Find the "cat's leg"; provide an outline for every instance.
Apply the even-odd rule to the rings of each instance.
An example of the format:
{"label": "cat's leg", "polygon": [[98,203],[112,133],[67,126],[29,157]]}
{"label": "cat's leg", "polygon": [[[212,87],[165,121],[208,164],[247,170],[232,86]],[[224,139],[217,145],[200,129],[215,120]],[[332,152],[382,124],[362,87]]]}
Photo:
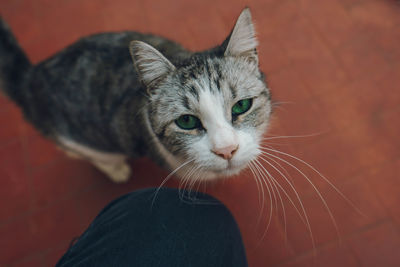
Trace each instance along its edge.
{"label": "cat's leg", "polygon": [[112,181],[117,183],[121,183],[125,182],[129,180],[131,174],[131,170],[130,166],[126,162],[126,156],[122,154],[114,153],[110,153],[99,151],[77,143],[65,138],[61,137],[57,139],[62,148],[68,156],[75,158],[79,158],[88,160],[96,167],[108,176]]}
{"label": "cat's leg", "polygon": [[108,175],[108,176],[113,182],[118,183],[123,183],[128,181],[130,177],[131,173],[131,169],[129,165],[127,164],[125,160],[109,163],[111,162],[96,161],[92,160],[91,163],[104,173]]}

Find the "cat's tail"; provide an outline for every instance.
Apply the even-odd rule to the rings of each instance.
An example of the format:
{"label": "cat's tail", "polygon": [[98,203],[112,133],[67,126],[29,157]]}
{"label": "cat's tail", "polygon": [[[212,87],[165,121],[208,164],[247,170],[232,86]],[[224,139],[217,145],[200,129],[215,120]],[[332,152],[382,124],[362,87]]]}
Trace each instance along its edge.
{"label": "cat's tail", "polygon": [[12,99],[18,102],[18,96],[22,88],[21,87],[32,65],[27,57],[19,45],[16,39],[12,33],[9,27],[2,18],[0,15],[0,91],[4,92]]}

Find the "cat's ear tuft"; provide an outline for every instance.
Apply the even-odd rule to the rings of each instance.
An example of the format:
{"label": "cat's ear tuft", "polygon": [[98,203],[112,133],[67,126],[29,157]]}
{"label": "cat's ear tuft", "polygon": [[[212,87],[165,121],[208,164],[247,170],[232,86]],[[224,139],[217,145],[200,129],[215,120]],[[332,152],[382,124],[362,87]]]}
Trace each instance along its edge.
{"label": "cat's ear tuft", "polygon": [[139,74],[140,79],[146,86],[149,91],[156,86],[167,74],[175,70],[174,65],[167,59],[157,50],[153,47],[143,42],[139,41],[132,41],[129,47],[133,62],[134,65]]}
{"label": "cat's ear tuft", "polygon": [[251,61],[258,63],[258,57],[257,53],[256,48],[258,44],[254,27],[252,20],[250,9],[247,6],[241,13],[237,20],[235,25],[229,37],[228,36],[229,40],[224,53],[225,56],[245,57]]}

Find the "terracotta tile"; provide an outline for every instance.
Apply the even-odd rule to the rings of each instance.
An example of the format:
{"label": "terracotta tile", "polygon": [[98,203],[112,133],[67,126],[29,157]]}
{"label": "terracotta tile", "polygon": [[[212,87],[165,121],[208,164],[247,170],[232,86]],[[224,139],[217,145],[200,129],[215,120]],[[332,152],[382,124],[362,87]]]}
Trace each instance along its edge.
{"label": "terracotta tile", "polygon": [[400,19],[398,14],[400,7],[396,1],[367,1],[362,4],[356,5],[349,10],[352,17],[357,24],[371,32],[378,31],[385,29],[393,29],[400,24]]}
{"label": "terracotta tile", "polygon": [[33,136],[27,137],[26,142],[29,163],[32,168],[36,168],[52,162],[60,158],[64,158],[67,156],[61,150],[57,148],[55,144],[49,140],[39,135],[37,136]]}
{"label": "terracotta tile", "polygon": [[260,37],[279,33],[286,27],[290,27],[295,24],[301,13],[299,10],[298,2],[285,0],[281,1],[274,1],[270,0],[262,1],[252,0],[249,5],[252,11],[252,14],[256,23],[256,29]]}
{"label": "terracotta tile", "polygon": [[276,110],[275,115],[280,122],[280,125],[286,129],[286,131],[290,133],[290,135],[311,135],[315,134],[313,139],[314,141],[320,138],[319,134],[328,132],[332,130],[332,124],[325,114],[323,109],[318,102],[314,101],[313,99],[309,99],[309,101],[298,103],[289,103],[281,105],[282,108]]}
{"label": "terracotta tile", "polygon": [[381,201],[379,200],[374,187],[369,184],[365,181],[365,175],[361,175],[349,181],[338,188],[345,197],[340,196],[337,192],[331,189],[328,196],[329,204],[332,208],[332,212],[336,218],[340,232],[345,236],[357,231],[362,228],[368,225],[370,225],[389,217]]}
{"label": "terracotta tile", "polygon": [[[359,165],[365,168],[369,166],[373,167],[378,165],[393,158],[397,158],[400,154],[398,147],[399,143],[398,143],[397,139],[389,138],[389,135],[387,133],[376,128],[373,125],[367,124],[365,128],[361,127],[350,128],[349,131],[346,131],[347,135],[352,139],[358,141],[356,145],[360,145],[359,152],[358,150]],[[398,112],[393,114],[399,114]],[[357,135],[359,139],[357,140]]]}
{"label": "terracotta tile", "polygon": [[2,90],[4,89],[0,87],[0,112],[5,111],[6,111],[10,108],[14,106],[13,102],[8,98]]}
{"label": "terracotta tile", "polygon": [[335,128],[338,132],[345,128],[351,127],[353,124],[359,120],[365,121],[368,117],[366,110],[358,108],[361,106],[360,96],[358,92],[351,85],[347,85],[340,88],[340,90],[330,92],[325,94],[321,94],[317,99],[327,112],[326,116],[331,120],[333,128]]}
{"label": "terracotta tile", "polygon": [[39,252],[38,255],[31,256],[26,258],[26,259],[19,260],[11,265],[13,267],[41,267],[48,266],[43,264],[43,258],[41,254]]}
{"label": "terracotta tile", "polygon": [[32,172],[32,183],[35,201],[34,202],[35,208],[46,206],[86,189],[94,184],[98,183],[100,179],[104,179],[99,171],[87,161],[63,158],[55,162],[37,169]]}
{"label": "terracotta tile", "polygon": [[323,43],[318,34],[313,28],[311,23],[304,17],[300,16],[296,21],[296,23],[291,24],[282,29],[279,34],[279,39],[285,48],[292,63],[291,66],[296,69],[306,84],[311,90],[320,92],[329,89],[338,87],[348,81],[348,77],[337,61],[328,47]]}
{"label": "terracotta tile", "polygon": [[398,133],[398,128],[392,122],[398,115],[400,111],[397,104],[400,99],[400,96],[394,86],[398,79],[394,71],[392,71],[377,81],[365,79],[352,83],[345,87],[329,94],[322,94],[318,97],[321,103],[326,109],[331,120],[338,132],[348,135],[364,146],[365,150],[367,145],[371,147],[377,147],[389,155],[396,155],[396,150],[389,142],[379,141],[383,138],[387,141],[389,137],[393,143],[396,139],[395,137]]}
{"label": "terracotta tile", "polygon": [[341,244],[336,244],[327,246],[317,250],[315,255],[311,253],[299,257],[282,265],[282,266],[287,267],[335,267],[339,266],[348,267],[353,267],[360,266],[356,258],[350,251],[347,245],[343,243]]}
{"label": "terracotta tile", "polygon": [[317,99],[321,104],[329,113],[328,115],[332,120],[338,130],[351,126],[358,122],[360,119],[364,123],[370,123],[369,120],[373,117],[375,113],[380,113],[392,105],[387,105],[391,102],[395,102],[399,98],[396,92],[391,93],[393,100],[386,97],[387,94],[392,91],[388,84],[385,81],[386,77],[391,81],[393,81],[392,75],[385,75],[377,81],[373,78],[371,79],[367,78],[350,83],[335,90],[328,91],[323,94],[317,95]]}
{"label": "terracotta tile", "polygon": [[63,242],[56,246],[51,248],[45,252],[43,254],[43,258],[44,266],[55,266],[56,264],[66,252],[68,249],[70,245],[71,241],[67,241],[69,242]]}
{"label": "terracotta tile", "polygon": [[102,31],[114,31],[127,30],[134,31],[147,32],[151,29],[149,29],[148,11],[144,7],[145,1],[135,1],[123,0],[117,1],[107,0],[100,3],[90,3],[100,5],[102,6],[96,8],[98,13],[97,15],[101,18],[104,28]]}
{"label": "terracotta tile", "polygon": [[24,217],[7,224],[1,225],[0,230],[2,238],[0,241],[0,261],[7,264],[15,261],[27,255],[33,255],[48,248],[56,245],[61,242],[67,242],[83,231],[79,215],[77,211],[77,202],[73,201],[65,201],[50,208],[41,210],[33,213],[29,216]]}
{"label": "terracotta tile", "polygon": [[334,48],[350,39],[358,30],[353,23],[353,22],[345,8],[341,5],[340,1],[324,1],[300,0],[300,8],[302,12],[308,16],[311,20],[313,25],[323,37],[324,39],[330,47]]}
{"label": "terracotta tile", "polygon": [[[313,168],[322,174],[333,184],[338,185],[349,179],[353,178],[355,172],[365,165],[363,165],[358,162],[359,148],[351,144],[351,140],[348,140],[339,134],[331,133],[318,140],[314,143],[306,146],[297,145],[294,149],[293,155],[296,156],[305,163],[299,161],[292,158],[287,158],[289,162],[290,162],[305,173],[315,184],[322,188],[329,185],[319,176],[319,174],[311,168]],[[296,173],[296,185],[306,192],[310,192],[311,187],[299,173]]]}
{"label": "terracotta tile", "polygon": [[283,45],[287,52],[290,58],[295,62],[307,59],[316,59],[322,57],[329,57],[329,52],[321,41],[319,37],[313,28],[309,20],[303,15],[298,15],[292,23],[287,25],[280,31],[278,35],[279,39]]}
{"label": "terracotta tile", "polygon": [[291,106],[291,105],[305,102],[310,100],[314,96],[312,91],[310,91],[303,81],[301,76],[297,73],[296,68],[288,67],[275,72],[270,73],[266,73],[267,77],[267,81],[271,92],[273,101],[282,102],[281,108],[285,109],[287,105]]}
{"label": "terracotta tile", "polygon": [[[252,5],[249,1],[243,0],[232,0],[229,5],[226,5],[226,3],[222,1],[215,1],[213,7],[217,12],[218,17],[222,20],[222,22],[223,30],[226,31],[226,35],[232,30],[236,19],[237,19],[240,13],[244,8],[245,6],[249,6],[249,7],[253,13],[254,9]],[[203,3],[204,7],[203,12],[206,12],[207,7],[209,7],[208,3],[209,2],[205,1]],[[199,17],[202,17],[201,12],[199,12]]]}
{"label": "terracotta tile", "polygon": [[[345,198],[332,188],[318,188],[323,198],[330,210],[338,228],[338,232],[328,211],[321,198],[314,192],[312,196],[303,195],[303,191],[298,191],[301,198],[308,217],[315,242],[317,246],[333,241],[344,240],[347,235],[357,231],[361,228],[374,223],[387,217],[387,214],[383,211],[382,207],[373,190],[368,184],[364,182],[364,177],[360,177],[349,182],[338,188]],[[297,253],[301,253],[307,251],[312,252],[313,249],[309,230],[301,220],[295,209],[287,201],[287,218],[288,240]],[[302,215],[304,217],[301,207],[295,196],[291,193],[291,197]],[[361,211],[362,215],[352,206],[353,205]],[[348,202],[351,201],[352,205]]]}
{"label": "terracotta tile", "polygon": [[30,123],[24,119],[23,118],[19,125],[19,127],[20,135],[23,137],[31,138],[29,137],[39,136],[40,134],[40,132]]}
{"label": "terracotta tile", "polygon": [[[246,250],[248,259],[249,266],[273,266],[282,262],[287,258],[292,256],[293,252],[289,244],[286,242],[279,224],[276,222],[274,222],[274,218],[268,230],[265,235],[264,239],[262,241],[260,236],[252,241],[253,244],[258,244],[258,246],[246,246]],[[262,231],[260,232],[265,232],[265,229]]]}
{"label": "terracotta tile", "polygon": [[359,5],[367,1],[363,0],[339,0],[340,4],[344,6],[346,9],[347,10],[357,5]]}
{"label": "terracotta tile", "polygon": [[395,122],[399,118],[400,114],[400,108],[397,109],[389,110],[374,113],[371,119],[371,124],[373,129],[376,133],[376,137],[380,133],[381,142],[379,143],[385,144],[392,147],[392,149],[396,149],[399,145],[399,141],[398,137],[400,134],[400,128]]}
{"label": "terracotta tile", "polygon": [[18,107],[12,107],[5,110],[0,111],[0,145],[8,143],[11,141],[15,141],[19,139],[20,127],[20,123],[22,119],[22,116],[20,112],[17,108]]}
{"label": "terracotta tile", "polygon": [[31,183],[30,177],[26,171],[26,164],[24,157],[22,146],[20,142],[14,142],[2,147],[0,151],[0,176],[2,180],[2,185],[0,191],[0,221],[4,221],[4,220],[30,210],[32,202]]}
{"label": "terracotta tile", "polygon": [[374,36],[374,40],[376,40],[377,45],[380,49],[382,54],[384,55],[387,60],[393,63],[397,63],[399,58],[400,58],[400,49],[397,44],[400,42],[400,34],[398,31],[391,29],[387,29],[377,32]]}
{"label": "terracotta tile", "polygon": [[[147,14],[147,18],[149,22],[149,28],[151,32],[161,35],[178,42],[192,50],[197,50],[209,48],[214,46],[218,43],[223,41],[229,33],[229,31],[223,31],[222,22],[215,9],[209,9],[201,2],[191,3],[183,1],[178,1],[171,5],[168,1],[150,2],[146,1],[144,4],[144,9]],[[199,19],[203,14],[207,14],[207,23]],[[233,26],[235,20],[232,20],[231,24],[229,28]],[[163,12],[163,16],[159,16],[158,12]],[[182,25],[182,21],[185,21],[185,26]],[[213,28],[209,26],[213,24]],[[172,31],[169,29],[175,29]]]}
{"label": "terracotta tile", "polygon": [[396,91],[397,85],[400,81],[400,68],[394,67],[389,71],[376,82],[376,90],[383,92],[380,94],[376,94],[379,98],[375,101],[380,105],[376,108],[386,109],[390,109],[398,107],[398,102],[400,99],[400,93],[398,89]]}
{"label": "terracotta tile", "polygon": [[[296,255],[308,252],[309,254],[314,250],[313,245],[313,238],[315,243],[315,247],[328,242],[337,240],[337,235],[335,229],[329,216],[325,211],[322,203],[317,197],[313,198],[304,198],[301,192],[299,192],[300,198],[304,206],[310,224],[311,232],[304,218],[304,223],[295,209],[287,200],[285,205],[286,213],[286,220],[287,238],[290,245],[293,249]],[[293,201],[296,205],[299,212],[304,217],[302,209],[295,197],[292,197]],[[285,223],[282,218],[281,224],[284,225]]]}
{"label": "terracotta tile", "polygon": [[[36,63],[45,59],[71,44],[81,37],[98,32],[105,31],[104,22],[108,19],[99,11],[102,3],[94,1],[81,1],[78,8],[75,2],[68,1],[56,2],[44,0],[41,6],[33,5],[31,13],[35,13],[35,25],[28,27],[34,32],[38,27],[39,30],[31,40],[27,49],[28,54],[31,54],[31,60]],[[57,27],[52,27],[52,21],[58,21]],[[108,8],[105,4],[103,8]],[[71,20],[72,16],[76,19]]]}
{"label": "terracotta tile", "polygon": [[368,172],[366,176],[367,180],[375,190],[383,204],[388,210],[399,226],[400,224],[400,210],[399,206],[400,200],[399,192],[400,184],[399,173],[398,171],[400,167],[400,160],[397,160],[376,166]]}
{"label": "terracotta tile", "polygon": [[268,79],[270,73],[281,70],[281,69],[286,67],[290,65],[290,60],[286,52],[279,40],[276,34],[270,34],[268,35],[264,35],[258,36],[259,45],[258,48],[260,67],[261,70],[266,73]]}
{"label": "terracotta tile", "polygon": [[[30,1],[13,1],[6,4],[3,0],[2,2],[6,11],[8,7],[11,11],[2,13],[4,20],[8,23],[11,28],[13,33],[16,37],[22,47],[22,48],[26,49],[32,41],[36,38],[41,35],[40,21],[38,20],[36,15],[35,8],[36,4]],[[29,59],[32,56],[28,53]],[[12,15],[17,14],[19,15]]]}
{"label": "terracotta tile", "polygon": [[[218,45],[219,45],[226,39],[235,23],[236,18],[234,18],[229,22],[227,23],[222,20],[216,11],[212,11],[203,6],[202,6],[198,12],[202,13],[207,12],[209,13],[208,21],[209,22],[205,23],[199,20],[199,17],[195,16],[191,16],[186,19],[188,29],[187,27],[183,28],[181,37],[177,40],[186,47],[194,51],[200,51],[205,49],[209,49]],[[214,25],[211,27],[208,25]]]}
{"label": "terracotta tile", "polygon": [[[365,110],[362,109],[362,103],[354,104],[347,100],[353,98],[344,98],[344,101],[338,101],[339,108],[336,113],[333,113],[337,119],[331,119],[337,128],[336,132],[340,140],[332,140],[337,145],[330,148],[323,146],[319,147],[321,152],[329,153],[334,152],[343,154],[335,162],[341,166],[349,166],[341,170],[353,171],[359,168],[365,168],[372,167],[399,155],[399,148],[398,135],[400,130],[399,127],[392,123],[399,115],[400,109],[391,110],[378,103],[365,104]],[[347,143],[346,146],[339,148],[340,143]],[[325,154],[326,159],[329,155]]]}
{"label": "terracotta tile", "polygon": [[343,67],[351,78],[354,80],[367,76],[379,77],[388,72],[391,68],[391,66],[379,49],[377,44],[374,39],[372,39],[369,37],[355,35],[350,41],[338,47],[335,51]]}
{"label": "terracotta tile", "polygon": [[355,252],[362,266],[368,267],[371,266],[383,266],[394,267],[400,265],[400,257],[399,253],[400,241],[400,236],[397,228],[390,222],[386,222],[367,230],[350,240],[351,249]]}

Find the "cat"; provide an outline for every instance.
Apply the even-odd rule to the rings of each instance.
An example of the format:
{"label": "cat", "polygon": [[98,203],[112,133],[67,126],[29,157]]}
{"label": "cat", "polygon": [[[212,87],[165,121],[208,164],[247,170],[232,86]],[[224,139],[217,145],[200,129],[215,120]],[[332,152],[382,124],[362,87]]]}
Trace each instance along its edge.
{"label": "cat", "polygon": [[268,127],[271,113],[271,96],[263,73],[259,68],[256,35],[249,8],[245,8],[239,16],[232,31],[221,45],[201,52],[190,52],[177,43],[158,36],[136,32],[102,33],[83,38],[46,60],[35,65],[31,64],[4,21],[0,17],[0,86],[8,97],[20,106],[26,118],[47,138],[53,141],[69,155],[86,159],[116,182],[126,182],[131,175],[131,170],[125,159],[143,156],[148,156],[181,178],[191,173],[196,173],[197,179],[208,180],[237,174],[261,153],[259,148],[262,136]]}

